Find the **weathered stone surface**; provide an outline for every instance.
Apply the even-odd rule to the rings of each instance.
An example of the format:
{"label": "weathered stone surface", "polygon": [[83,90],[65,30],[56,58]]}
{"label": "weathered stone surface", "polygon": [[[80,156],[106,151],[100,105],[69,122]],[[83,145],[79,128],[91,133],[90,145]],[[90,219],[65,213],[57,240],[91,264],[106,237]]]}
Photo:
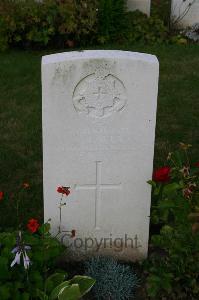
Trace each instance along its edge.
{"label": "weathered stone surface", "polygon": [[196,23],[199,23],[199,0],[172,0],[171,15],[171,17],[174,22],[177,20],[179,20],[177,23],[178,26],[184,27],[191,26]]}
{"label": "weathered stone surface", "polygon": [[129,10],[139,10],[148,15],[148,16],[150,15],[151,7],[151,0],[127,0],[127,6]]}
{"label": "weathered stone surface", "polygon": [[59,227],[59,195],[56,191],[57,186],[71,186],[71,195],[66,199],[67,205],[62,207],[62,231],[76,229],[77,233],[76,239],[72,240],[68,239],[72,251],[81,257],[91,253],[108,253],[121,258],[134,259],[147,256],[151,190],[146,181],[151,178],[153,161],[158,83],[158,62],[155,56],[145,54],[121,51],[84,51],[56,54],[43,57],[42,64],[43,104],[43,151],[44,183],[44,200],[45,220],[51,218],[52,229],[55,234]]}

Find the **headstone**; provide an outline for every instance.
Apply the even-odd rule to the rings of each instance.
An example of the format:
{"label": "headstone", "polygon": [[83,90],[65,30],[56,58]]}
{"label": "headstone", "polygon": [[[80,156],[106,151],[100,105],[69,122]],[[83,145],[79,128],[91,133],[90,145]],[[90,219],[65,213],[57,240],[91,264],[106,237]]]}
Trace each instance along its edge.
{"label": "headstone", "polygon": [[74,256],[82,258],[90,254],[111,254],[123,259],[136,259],[146,257],[148,245],[151,188],[146,182],[151,178],[153,162],[158,82],[158,62],[156,57],[152,55],[122,51],[99,51],[84,51],[55,54],[43,57],[42,64],[43,99],[43,158],[44,202],[45,220],[51,219],[52,231],[55,235],[59,227],[60,213],[58,208],[60,195],[56,191],[57,186],[64,186],[71,187],[71,194],[64,198],[67,205],[62,207],[62,231],[76,229],[77,237],[72,241],[62,239],[68,246]]}
{"label": "headstone", "polygon": [[150,16],[151,4],[151,0],[127,0],[127,5],[128,9],[133,11],[134,10],[139,10],[144,13],[148,15],[149,16]]}
{"label": "headstone", "polygon": [[[194,25],[195,23],[199,23],[199,0],[172,0],[171,13],[171,20],[176,23],[179,27],[186,27]],[[176,20],[179,20],[177,23]]]}

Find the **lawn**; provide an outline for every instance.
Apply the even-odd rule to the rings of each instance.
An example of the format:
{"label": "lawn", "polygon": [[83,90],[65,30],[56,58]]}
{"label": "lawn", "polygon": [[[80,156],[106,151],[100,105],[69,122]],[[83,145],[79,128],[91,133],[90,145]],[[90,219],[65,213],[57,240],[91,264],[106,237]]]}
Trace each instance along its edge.
{"label": "lawn", "polygon": [[[16,198],[20,196],[22,209],[19,213],[21,219],[25,222],[31,217],[36,217],[42,219],[43,212],[42,201],[42,141],[41,108],[42,103],[41,92],[41,81],[40,72],[41,56],[47,54],[42,52],[16,51],[12,51],[0,54],[0,112],[1,116],[0,129],[1,142],[0,147],[0,191],[4,191],[5,196],[0,206],[0,226],[2,230],[9,227],[14,227],[17,219],[16,210]],[[160,76],[155,149],[155,155],[154,166],[165,164],[165,158],[168,152],[175,149],[179,142],[189,143],[193,145],[192,154],[193,161],[199,161],[199,155],[198,151],[199,141],[199,45],[186,46],[182,45],[164,46],[117,46],[107,47],[107,49],[118,49],[145,52],[157,55],[160,62]],[[22,191],[22,186],[23,182],[31,184],[28,190]]]}

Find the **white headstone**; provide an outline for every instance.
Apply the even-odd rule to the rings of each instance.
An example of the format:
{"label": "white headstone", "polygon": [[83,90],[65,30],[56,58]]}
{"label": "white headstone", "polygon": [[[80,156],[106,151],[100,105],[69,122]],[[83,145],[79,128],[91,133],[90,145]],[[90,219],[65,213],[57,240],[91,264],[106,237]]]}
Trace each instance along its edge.
{"label": "white headstone", "polygon": [[127,6],[129,10],[139,10],[144,13],[148,15],[148,16],[150,15],[151,7],[151,0],[127,0]]}
{"label": "white headstone", "polygon": [[77,231],[77,236],[71,247],[75,254],[83,256],[91,252],[115,255],[121,258],[133,259],[142,258],[147,255],[148,243],[151,189],[147,182],[151,177],[152,173],[154,146],[159,66],[155,56],[145,54],[121,51],[97,51],[70,52],[44,56],[42,62],[43,102],[43,152],[44,200],[45,220],[51,219],[52,228],[55,234],[59,226],[59,196],[55,189],[58,185],[71,187],[71,194],[66,199],[67,205],[62,207],[62,231],[74,229]]}
{"label": "white headstone", "polygon": [[177,23],[177,25],[184,27],[192,26],[193,24],[198,23],[199,23],[199,0],[172,0],[171,15],[172,21],[180,20]]}

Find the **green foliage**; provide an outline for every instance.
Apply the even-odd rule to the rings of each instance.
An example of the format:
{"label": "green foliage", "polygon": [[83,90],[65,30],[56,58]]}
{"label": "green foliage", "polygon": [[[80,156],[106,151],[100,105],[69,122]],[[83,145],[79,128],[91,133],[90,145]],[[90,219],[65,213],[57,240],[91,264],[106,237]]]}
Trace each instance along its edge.
{"label": "green foliage", "polygon": [[[60,244],[57,239],[51,237],[49,230],[49,224],[45,224],[40,227],[40,233],[34,234],[23,232],[23,237],[22,250],[28,245],[31,249],[27,252],[31,262],[29,269],[25,269],[23,265],[23,260],[21,255],[20,263],[11,267],[11,264],[16,254],[11,252],[18,244],[16,240],[17,233],[0,233],[0,299],[3,300],[11,299],[22,300],[34,299],[49,300],[53,300],[57,299],[62,300],[66,299],[71,300],[75,300],[79,299],[91,289],[95,283],[95,280],[89,277],[76,275],[71,279],[66,281],[68,275],[62,269],[61,273],[59,269],[56,273],[56,262],[62,253],[65,247]],[[14,294],[16,298],[12,298]]]}
{"label": "green foliage", "polygon": [[0,0],[0,49],[4,50],[11,45],[18,45],[23,47],[38,46],[43,47],[51,44],[59,46],[67,46],[72,38],[73,45],[74,41],[83,44],[91,38],[96,29],[96,1],[90,0],[45,0],[40,2],[33,0],[21,1],[13,0]]}
{"label": "green foliage", "polygon": [[103,43],[120,39],[126,26],[127,15],[126,14],[126,1],[124,0],[99,0],[98,19],[98,42]]}
{"label": "green foliage", "polygon": [[164,24],[163,21],[156,16],[152,17],[146,17],[148,16],[139,11],[135,11],[133,12],[128,12],[127,17],[127,28],[125,34],[126,39],[128,43],[142,42],[143,43],[159,43],[166,42],[168,38],[168,34],[167,29]]}
{"label": "green foliage", "polygon": [[96,279],[96,283],[93,289],[96,299],[106,299],[123,300],[128,299],[133,296],[136,288],[138,284],[138,280],[136,275],[130,267],[120,264],[112,258],[106,257],[93,257],[85,263],[86,273],[90,276]]}
{"label": "green foliage", "polygon": [[154,16],[155,16],[162,20],[166,26],[168,26],[170,22],[171,6],[171,0],[152,0],[151,11],[151,15]]}
{"label": "green foliage", "polygon": [[[23,232],[23,244],[31,247],[31,250],[27,252],[31,262],[29,270],[25,270],[23,264],[22,259],[20,265],[14,265],[11,269],[11,263],[16,255],[12,253],[12,249],[16,247],[16,242],[17,232],[2,232],[0,235],[0,299],[2,300],[11,299],[13,294],[16,295],[16,299],[34,299],[36,296],[36,288],[43,289],[43,283],[44,279],[49,272],[53,272],[56,267],[56,260],[61,254],[65,248],[54,238],[53,239],[48,231],[43,234],[31,234],[27,232]],[[47,287],[50,287],[50,282],[47,280]]]}
{"label": "green foliage", "polygon": [[4,50],[11,46],[15,46],[25,48],[45,47],[62,48],[89,45],[98,43],[103,44],[109,42],[122,42],[127,41],[133,43],[137,41],[146,42],[164,42],[167,38],[167,31],[163,20],[160,19],[157,14],[149,18],[144,14],[138,11],[134,12],[127,12],[126,7],[126,0],[45,0],[41,1],[29,0],[24,1],[12,0],[0,0],[0,50]]}
{"label": "green foliage", "polygon": [[151,239],[153,250],[149,261],[145,263],[149,274],[147,283],[148,285],[148,294],[151,298],[158,299],[189,299],[196,300],[199,296],[199,287],[198,283],[199,279],[199,255],[198,251],[199,247],[199,164],[194,165],[189,161],[188,152],[190,145],[181,144],[181,149],[173,153],[170,153],[167,162],[170,166],[170,181],[164,183],[152,181],[148,182],[153,186],[153,197],[151,218],[151,222],[158,225],[161,228],[159,234],[153,235]]}
{"label": "green foliage", "polygon": [[37,291],[37,295],[39,299],[44,300],[53,300],[57,299],[62,300],[68,299],[66,300],[75,300],[79,299],[89,292],[89,291],[93,286],[95,284],[95,280],[89,277],[85,276],[76,275],[70,280],[64,281],[64,280],[66,276],[62,273],[55,273],[46,279],[44,286],[44,291],[42,291],[38,289]]}

